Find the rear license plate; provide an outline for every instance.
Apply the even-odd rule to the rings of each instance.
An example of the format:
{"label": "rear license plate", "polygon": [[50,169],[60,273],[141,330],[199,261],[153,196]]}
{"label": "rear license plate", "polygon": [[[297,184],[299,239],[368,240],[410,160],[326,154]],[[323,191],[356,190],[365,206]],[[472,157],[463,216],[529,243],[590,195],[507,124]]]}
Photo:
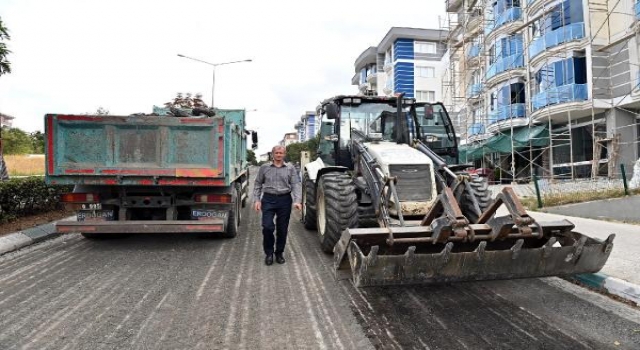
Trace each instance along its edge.
{"label": "rear license plate", "polygon": [[88,210],[84,211],[79,211],[77,214],[77,221],[112,221],[114,218],[114,214],[113,210]]}
{"label": "rear license plate", "polygon": [[213,210],[196,209],[192,209],[192,214],[191,212],[192,219],[202,220],[206,220],[218,218],[226,218],[227,214],[227,211]]}

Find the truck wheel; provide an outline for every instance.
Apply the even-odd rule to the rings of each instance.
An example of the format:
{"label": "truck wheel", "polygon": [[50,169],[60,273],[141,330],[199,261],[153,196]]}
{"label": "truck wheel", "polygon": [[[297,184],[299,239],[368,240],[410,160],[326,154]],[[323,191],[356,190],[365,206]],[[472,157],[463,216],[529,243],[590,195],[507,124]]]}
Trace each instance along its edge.
{"label": "truck wheel", "polygon": [[302,220],[305,228],[311,230],[316,230],[317,225],[316,218],[316,195],[315,184],[305,173],[303,185],[302,202],[303,207],[302,212]]}
{"label": "truck wheel", "polygon": [[317,228],[322,250],[327,253],[332,253],[335,245],[340,238],[343,231],[348,228],[357,227],[358,221],[358,206],[354,183],[348,174],[340,173],[329,173],[322,176],[318,181],[316,201],[317,205]]}
{"label": "truck wheel", "polygon": [[238,196],[238,192],[235,187],[232,194],[232,209],[228,213],[228,225],[226,231],[221,235],[225,238],[233,238],[237,236],[239,226],[240,214],[240,210],[241,204]]}
{"label": "truck wheel", "polygon": [[[469,179],[469,184],[471,189],[471,193],[465,189],[460,206],[463,214],[472,224],[477,222],[481,214],[490,206],[492,199],[491,192],[488,188],[488,184],[485,178],[478,177]],[[479,208],[475,208],[473,198],[478,202]]]}

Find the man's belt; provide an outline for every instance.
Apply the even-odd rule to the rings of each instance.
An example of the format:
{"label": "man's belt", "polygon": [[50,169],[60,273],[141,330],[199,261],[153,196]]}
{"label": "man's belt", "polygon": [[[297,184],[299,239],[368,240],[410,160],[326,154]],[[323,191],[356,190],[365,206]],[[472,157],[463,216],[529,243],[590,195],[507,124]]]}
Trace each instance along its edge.
{"label": "man's belt", "polygon": [[275,197],[290,196],[291,194],[291,192],[288,192],[280,194],[276,194],[265,192],[264,195],[266,195],[270,196]]}

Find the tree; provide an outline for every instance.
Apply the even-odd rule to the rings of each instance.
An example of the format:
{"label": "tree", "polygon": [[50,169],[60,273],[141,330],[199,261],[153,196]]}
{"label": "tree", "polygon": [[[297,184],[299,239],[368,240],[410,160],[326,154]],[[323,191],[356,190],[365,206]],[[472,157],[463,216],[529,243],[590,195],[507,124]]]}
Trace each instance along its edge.
{"label": "tree", "polygon": [[17,128],[12,128],[8,129],[3,129],[2,132],[3,146],[3,150],[5,154],[26,154],[31,153],[33,149],[33,145],[32,140],[29,135],[25,132]]}
{"label": "tree", "polygon": [[4,25],[0,16],[0,76],[2,75],[11,73],[11,64],[7,59],[7,55],[12,52],[7,49],[6,43],[4,41],[10,40],[10,36],[7,29]]}
{"label": "tree", "polygon": [[287,146],[286,150],[286,154],[289,162],[300,162],[301,156],[301,151],[308,151],[310,154],[310,160],[314,160],[316,158],[316,154],[319,142],[319,135],[305,142],[301,143],[294,143]]}
{"label": "tree", "polygon": [[44,135],[45,134],[40,131],[36,131],[29,134],[32,144],[32,152],[36,154],[43,154],[44,152]]}
{"label": "tree", "polygon": [[255,153],[253,150],[247,150],[247,161],[252,165],[258,165]]}

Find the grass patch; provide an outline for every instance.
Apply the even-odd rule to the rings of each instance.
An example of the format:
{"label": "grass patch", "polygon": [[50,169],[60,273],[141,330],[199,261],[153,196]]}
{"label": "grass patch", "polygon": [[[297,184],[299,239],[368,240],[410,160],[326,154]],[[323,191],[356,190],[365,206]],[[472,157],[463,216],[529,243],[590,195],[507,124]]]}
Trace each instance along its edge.
{"label": "grass patch", "polygon": [[5,162],[8,170],[9,176],[22,176],[45,175],[45,160],[44,155],[35,155],[31,156],[27,155],[4,155]]}
{"label": "grass patch", "polygon": [[[594,191],[571,192],[565,193],[556,193],[544,196],[542,198],[543,207],[548,207],[599,200],[625,197],[624,189],[606,189],[608,190]],[[520,199],[524,207],[528,210],[539,210],[536,197],[524,197]],[[640,195],[640,189],[629,189],[629,195]]]}

